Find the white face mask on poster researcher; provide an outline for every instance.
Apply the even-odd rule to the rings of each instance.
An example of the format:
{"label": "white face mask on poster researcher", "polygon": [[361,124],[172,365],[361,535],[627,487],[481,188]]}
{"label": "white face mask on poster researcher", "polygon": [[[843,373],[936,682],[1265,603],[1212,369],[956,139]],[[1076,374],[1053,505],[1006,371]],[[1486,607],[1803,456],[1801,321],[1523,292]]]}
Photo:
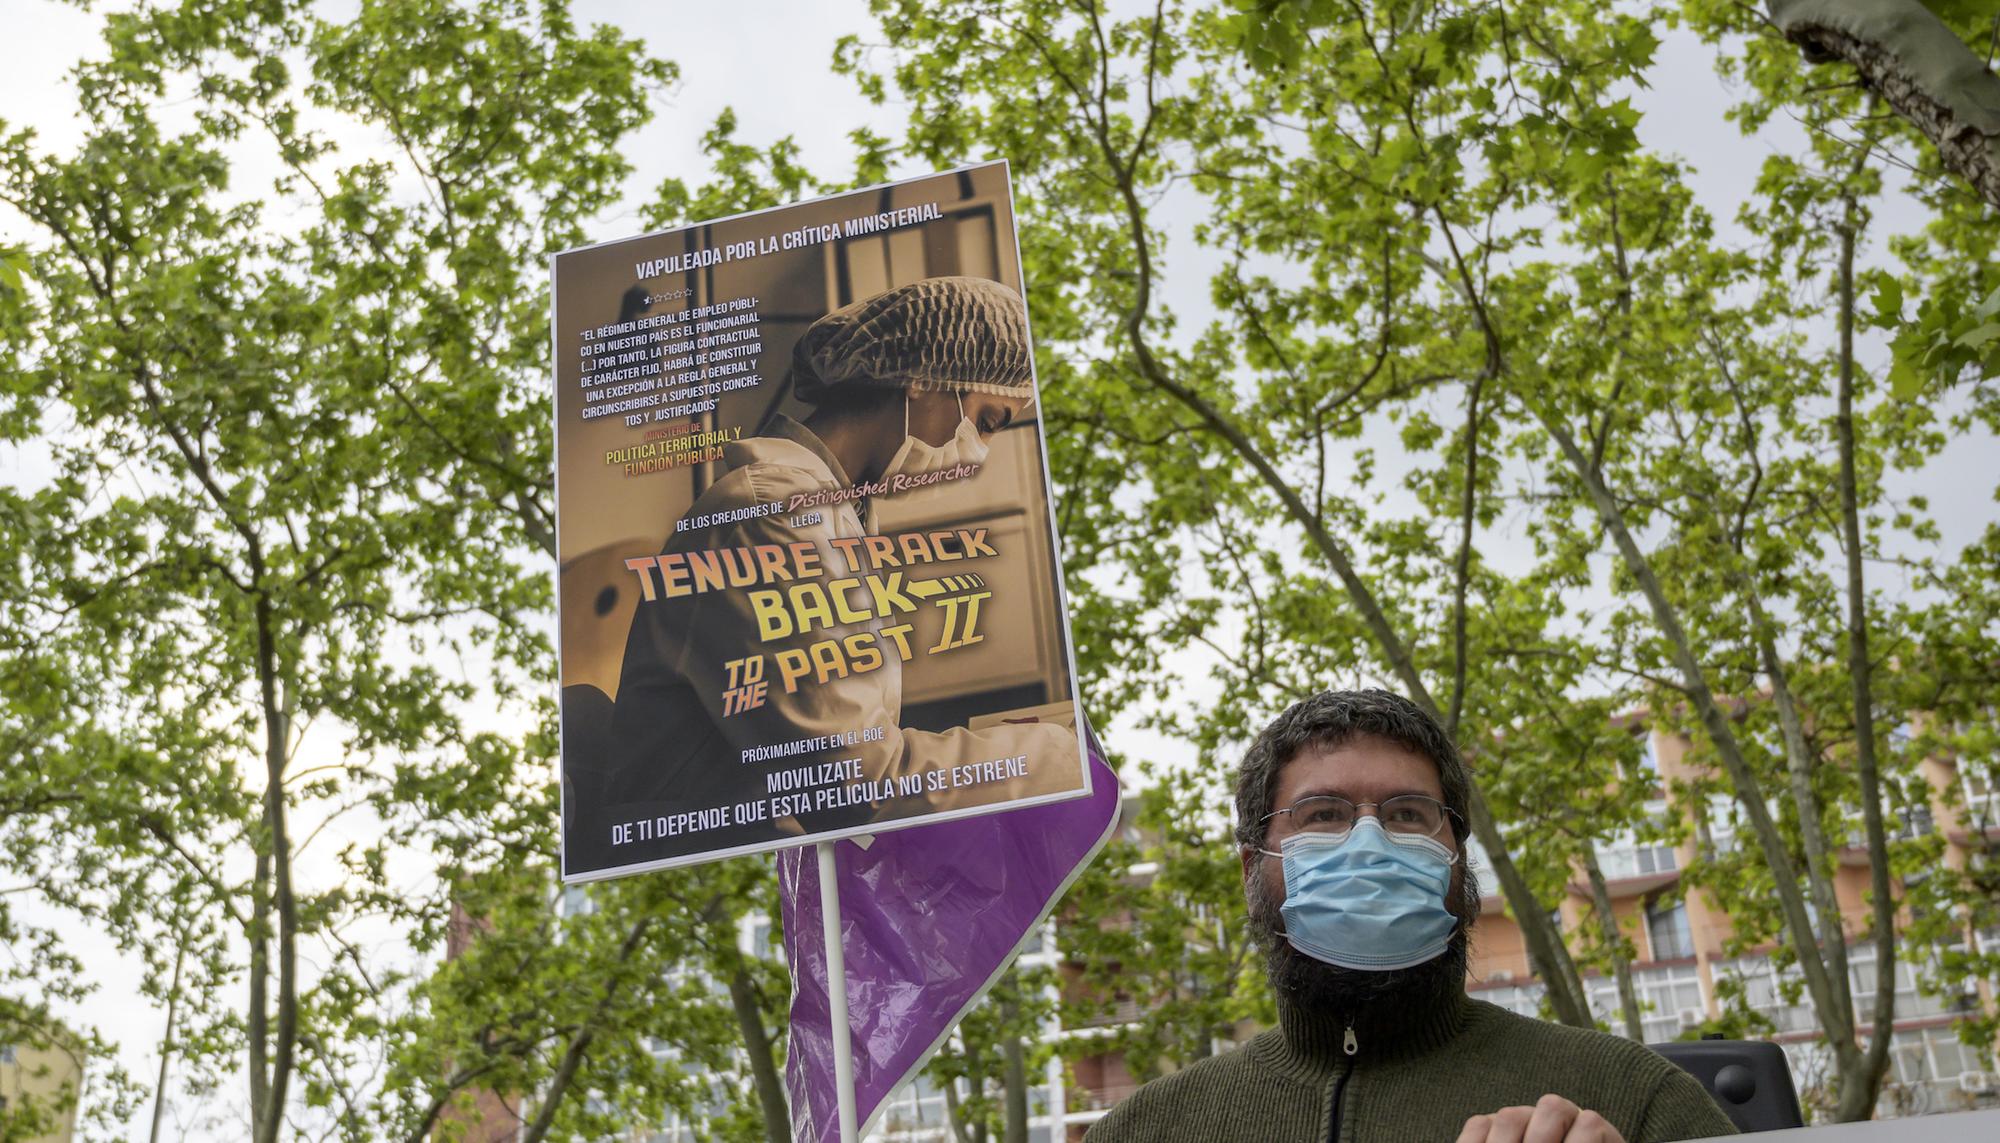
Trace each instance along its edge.
{"label": "white face mask on poster researcher", "polygon": [[[909,432],[910,405],[916,394],[913,390],[905,396],[903,441],[884,469],[883,478],[893,483],[896,477],[918,477],[944,472],[962,464],[977,466],[984,464],[990,453],[990,447],[971,417],[965,412],[962,394],[954,394],[960,413],[960,418],[950,439],[940,445],[932,445]],[[947,487],[946,482],[934,481],[898,493],[898,503],[908,503],[920,498],[933,497]]]}

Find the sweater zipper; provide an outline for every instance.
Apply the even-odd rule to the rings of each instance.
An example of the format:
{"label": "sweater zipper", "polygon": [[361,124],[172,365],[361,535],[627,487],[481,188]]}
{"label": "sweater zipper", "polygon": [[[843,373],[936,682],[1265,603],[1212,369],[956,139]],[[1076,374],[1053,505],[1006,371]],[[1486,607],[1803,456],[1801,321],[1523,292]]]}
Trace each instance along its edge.
{"label": "sweater zipper", "polygon": [[1332,1098],[1327,1143],[1339,1143],[1341,1132],[1341,1113],[1345,1086],[1354,1068],[1354,1058],[1358,1050],[1358,1044],[1353,1025],[1349,1023],[1345,1030],[1341,1049],[1348,1058],[1336,1080]]}

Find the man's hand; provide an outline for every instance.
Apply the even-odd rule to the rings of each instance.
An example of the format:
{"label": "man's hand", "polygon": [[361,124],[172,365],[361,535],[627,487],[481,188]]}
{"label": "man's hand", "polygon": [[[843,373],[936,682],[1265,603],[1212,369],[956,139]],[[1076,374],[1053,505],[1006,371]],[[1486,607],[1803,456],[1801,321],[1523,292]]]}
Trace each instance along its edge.
{"label": "man's hand", "polygon": [[1542,1097],[1534,1107],[1520,1106],[1504,1108],[1492,1114],[1473,1116],[1465,1124],[1456,1143],[1625,1143],[1621,1134],[1596,1112],[1581,1109],[1572,1102],[1552,1093]]}

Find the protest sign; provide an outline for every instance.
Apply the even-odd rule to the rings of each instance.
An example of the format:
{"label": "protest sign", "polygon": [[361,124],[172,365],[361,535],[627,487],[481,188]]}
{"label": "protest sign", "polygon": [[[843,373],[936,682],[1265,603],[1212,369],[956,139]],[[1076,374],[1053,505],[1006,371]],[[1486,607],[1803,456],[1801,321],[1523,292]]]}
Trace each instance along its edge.
{"label": "protest sign", "polygon": [[1084,797],[1092,787],[1075,715],[1076,695],[1006,168],[994,163],[566,252],[553,259],[565,880],[579,881]]}

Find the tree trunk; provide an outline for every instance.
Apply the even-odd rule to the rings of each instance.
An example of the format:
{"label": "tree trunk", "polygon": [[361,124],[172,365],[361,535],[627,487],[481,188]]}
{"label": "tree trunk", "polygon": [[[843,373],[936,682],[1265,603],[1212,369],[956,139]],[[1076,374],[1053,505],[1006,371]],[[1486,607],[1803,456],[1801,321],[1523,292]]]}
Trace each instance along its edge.
{"label": "tree trunk", "polygon": [[[1335,573],[1407,695],[1443,724],[1447,718],[1416,670],[1409,647],[1392,625],[1340,542],[1251,439],[1228,415],[1172,375],[1157,358],[1146,335],[1154,273],[1145,209],[1135,182],[1142,155],[1136,150],[1129,158],[1114,145],[1104,124],[1085,119],[1120,200],[1136,265],[1133,307],[1124,315],[1123,330],[1140,377],[1189,409],[1251,467]],[[1566,947],[1514,863],[1474,778],[1469,817],[1532,957],[1548,968],[1545,982],[1552,1007],[1560,1022],[1583,1028],[1595,1027]],[[1057,77],[1081,98],[1084,87],[1069,76]],[[1161,36],[1160,23],[1155,20],[1150,34]]]}
{"label": "tree trunk", "polygon": [[730,973],[729,986],[733,1006],[750,1060],[753,1080],[763,1115],[768,1143],[790,1143],[791,1127],[785,1093],[773,1059],[771,1038],[766,1028],[757,990],[746,969],[739,963]]}
{"label": "tree trunk", "polygon": [[[542,1143],[552,1126],[556,1113],[569,1092],[594,1040],[598,1021],[616,999],[621,988],[616,978],[607,986],[590,1016],[577,1030],[568,1044],[533,1120],[527,1124],[521,1135],[521,1143]],[[621,946],[617,964],[621,968],[632,958],[652,923],[652,918],[644,917],[637,921]]]}
{"label": "tree trunk", "polygon": [[[1833,881],[1834,857],[1822,824],[1822,807],[1811,778],[1815,760],[1808,746],[1801,717],[1789,681],[1789,673],[1779,653],[1773,632],[1775,628],[1749,571],[1740,561],[1732,575],[1751,620],[1758,655],[1770,684],[1774,706],[1778,714],[1790,788],[1798,819],[1805,866],[1804,873],[1818,918],[1819,948],[1827,963],[1836,1005],[1853,1016],[1844,922]],[[1748,430],[1748,411],[1744,410],[1746,430],[1742,447],[1753,456],[1757,445],[1755,434]],[[1733,553],[1740,560],[1744,554],[1739,538]],[[1856,170],[1866,158],[1866,150],[1856,161]]]}
{"label": "tree trunk", "polygon": [[161,1057],[157,1075],[155,1096],[148,1138],[148,1143],[158,1143],[163,1115],[170,1063],[174,1049],[174,1039],[179,993],[186,952],[187,936],[183,934],[182,942],[176,950],[176,961],[167,1001],[166,1025],[161,1042]]}
{"label": "tree trunk", "polygon": [[1683,687],[1735,789],[1765,861],[1773,876],[1773,888],[1818,1020],[1843,1071],[1856,1054],[1852,1014],[1838,1005],[1824,960],[1818,955],[1816,935],[1784,839],[1770,814],[1759,781],[1750,768],[1725,711],[1712,690],[1676,610],[1626,522],[1624,514],[1567,425],[1536,404],[1533,411],[1585,487],[1597,513],[1652,611],[1655,623],[1667,643]]}
{"label": "tree trunk", "polygon": [[974,1143],[969,1137],[961,1118],[956,1089],[957,1080],[949,1080],[943,1085],[943,1090],[946,1113],[946,1119],[951,1131],[954,1143]]}
{"label": "tree trunk", "polygon": [[246,1016],[246,1032],[250,1096],[250,1121],[253,1127],[262,1123],[268,1102],[268,1064],[270,1025],[269,998],[269,922],[271,894],[268,887],[270,863],[268,840],[260,837],[258,843],[266,849],[256,855],[253,872],[251,914],[247,934],[249,946],[248,962],[248,1010]]}
{"label": "tree trunk", "polygon": [[[1028,1079],[1026,1070],[1024,1045],[1019,1035],[1009,1034],[1002,1041],[1004,1089],[1004,1143],[1028,1143]],[[1018,1002],[1011,998],[1003,1003],[1003,1018],[1010,1023],[1018,1016]]]}
{"label": "tree trunk", "polygon": [[[1333,536],[1251,439],[1215,406],[1171,377],[1154,357],[1136,321],[1128,323],[1128,332],[1143,375],[1199,416],[1245,460],[1280,501],[1289,516],[1304,529],[1315,550],[1330,565],[1407,694],[1441,724],[1447,719],[1415,668],[1411,654],[1338,539]],[[1545,985],[1558,1020],[1575,1027],[1594,1028],[1571,958],[1515,864],[1475,778],[1471,787],[1470,823],[1484,850],[1531,955],[1545,970]]]}
{"label": "tree trunk", "polygon": [[1606,881],[1597,858],[1595,844],[1586,841],[1583,852],[1583,859],[1600,928],[1600,934],[1609,953],[1627,1034],[1634,1042],[1644,1042],[1642,1015],[1632,976],[1630,962],[1624,952],[1624,942],[1608,892]]}
{"label": "tree trunk", "polygon": [[527,1125],[521,1136],[523,1143],[542,1143],[553,1123],[554,1117],[570,1089],[594,1039],[595,1027],[587,1025],[579,1030],[565,1050],[564,1055],[550,1081],[548,1093],[537,1110],[535,1118]]}
{"label": "tree trunk", "polygon": [[1769,0],[1772,23],[1816,63],[1837,58],[1853,66],[1866,86],[1879,93],[1900,116],[1934,143],[1945,168],[1966,181],[1986,202],[2000,208],[2000,81],[1979,56],[1918,0]]}
{"label": "tree trunk", "polygon": [[[986,1143],[989,1134],[985,1115],[968,1119],[966,1109],[958,1100],[955,1079],[944,1084],[947,1116],[956,1143]],[[977,1101],[981,1100],[986,1090],[987,1067],[983,1052],[977,1043],[960,1036],[963,1079],[971,1096]]]}
{"label": "tree trunk", "polygon": [[[1772,638],[1764,633],[1759,640],[1759,649],[1779,715],[1791,789],[1799,817],[1802,845],[1807,865],[1807,879],[1820,920],[1820,939],[1841,1004],[1851,1009],[1852,1003],[1843,919],[1830,873],[1833,858],[1820,819],[1820,804],[1812,786],[1811,769],[1813,764],[1786,671]],[[1765,624],[1760,605],[1752,595],[1748,597],[1754,621],[1762,628]]]}
{"label": "tree trunk", "polygon": [[1871,872],[1876,984],[1866,1057],[1843,1069],[1837,1119],[1848,1122],[1871,1117],[1887,1063],[1893,1023],[1896,907],[1890,877],[1875,740],[1871,665],[1869,654],[1862,536],[1859,522],[1853,403],[1854,257],[1858,234],[1855,200],[1849,196],[1840,232],[1841,254],[1839,273],[1840,353],[1837,429],[1839,439],[1841,512],[1846,560],[1849,672],[1851,676],[1856,765]]}
{"label": "tree trunk", "polygon": [[[274,1030],[263,1110],[255,1125],[257,1143],[277,1143],[284,1118],[284,1108],[296,1050],[298,1009],[296,936],[298,926],[287,821],[284,776],[288,761],[289,720],[279,694],[279,666],[275,643],[274,621],[268,598],[259,593],[256,602],[259,678],[265,728],[266,793],[264,813],[272,881],[271,896],[277,919],[278,983]],[[262,578],[261,557],[255,557],[260,591]]]}

